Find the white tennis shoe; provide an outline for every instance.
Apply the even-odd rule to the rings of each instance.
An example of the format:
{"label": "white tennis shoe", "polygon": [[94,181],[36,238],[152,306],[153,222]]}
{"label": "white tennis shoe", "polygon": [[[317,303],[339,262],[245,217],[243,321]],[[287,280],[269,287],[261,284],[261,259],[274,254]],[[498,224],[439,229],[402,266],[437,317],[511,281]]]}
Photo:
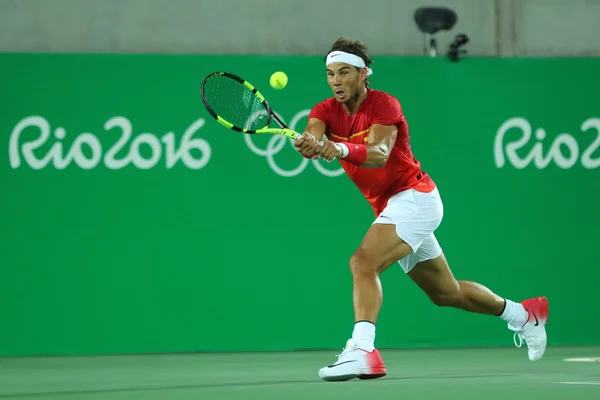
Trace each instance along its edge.
{"label": "white tennis shoe", "polygon": [[387,372],[382,358],[377,348],[370,352],[357,347],[356,343],[351,338],[347,343],[342,353],[338,355],[338,359],[335,363],[320,369],[319,374],[320,378],[327,381],[344,381],[356,378],[363,379],[373,379],[385,376]]}
{"label": "white tennis shoe", "polygon": [[[544,355],[547,343],[547,336],[545,328],[548,318],[549,307],[547,298],[543,296],[522,301],[521,303],[529,314],[528,319],[523,326],[518,327],[510,324],[508,325],[509,329],[515,332],[514,337],[514,342],[517,347],[521,347],[524,339],[528,348],[528,356],[531,361],[539,361]],[[519,340],[517,344],[517,337]]]}

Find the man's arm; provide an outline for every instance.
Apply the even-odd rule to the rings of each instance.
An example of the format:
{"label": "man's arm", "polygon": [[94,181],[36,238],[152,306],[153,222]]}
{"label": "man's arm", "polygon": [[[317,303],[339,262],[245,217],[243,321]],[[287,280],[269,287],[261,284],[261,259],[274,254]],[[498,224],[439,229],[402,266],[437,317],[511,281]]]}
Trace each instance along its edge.
{"label": "man's arm", "polygon": [[367,155],[362,167],[379,168],[385,166],[396,140],[397,132],[397,125],[387,125],[373,124],[369,133],[368,144],[365,145],[367,149]]}
{"label": "man's arm", "polygon": [[371,168],[381,168],[385,165],[389,157],[396,139],[397,133],[397,125],[392,125],[373,124],[370,130],[367,144],[357,144],[345,142],[325,142],[323,147],[318,153],[319,156],[328,160],[334,159],[335,157],[342,158],[351,163],[362,167]]}
{"label": "man's arm", "polygon": [[310,118],[306,127],[304,131],[310,133],[318,142],[322,139],[325,134],[326,130],[326,123],[317,118]]}

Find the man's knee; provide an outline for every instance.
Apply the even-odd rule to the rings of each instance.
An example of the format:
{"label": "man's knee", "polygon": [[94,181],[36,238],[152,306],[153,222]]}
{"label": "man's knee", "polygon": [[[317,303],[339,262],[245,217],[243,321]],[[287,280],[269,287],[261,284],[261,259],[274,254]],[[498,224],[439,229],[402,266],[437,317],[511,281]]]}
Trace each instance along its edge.
{"label": "man's knee", "polygon": [[378,261],[371,255],[366,251],[361,248],[358,248],[351,257],[349,263],[350,270],[353,276],[365,274],[370,274],[378,271]]}

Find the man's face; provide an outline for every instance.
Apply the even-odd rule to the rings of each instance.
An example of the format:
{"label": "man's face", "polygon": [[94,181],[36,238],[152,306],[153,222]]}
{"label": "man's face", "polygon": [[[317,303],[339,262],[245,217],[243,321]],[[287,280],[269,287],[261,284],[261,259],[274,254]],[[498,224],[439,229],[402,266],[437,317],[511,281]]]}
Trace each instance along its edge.
{"label": "man's face", "polygon": [[348,64],[339,62],[330,64],[327,68],[328,83],[332,90],[337,101],[341,103],[344,103],[356,97],[364,86],[364,71],[360,71]]}

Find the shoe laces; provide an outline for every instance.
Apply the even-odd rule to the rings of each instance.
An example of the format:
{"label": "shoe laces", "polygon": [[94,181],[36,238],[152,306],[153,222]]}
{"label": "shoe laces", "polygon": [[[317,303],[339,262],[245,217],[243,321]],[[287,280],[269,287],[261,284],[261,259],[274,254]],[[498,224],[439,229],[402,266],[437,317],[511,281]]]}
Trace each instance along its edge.
{"label": "shoe laces", "polygon": [[[523,343],[523,337],[521,333],[519,332],[515,332],[514,337],[513,335],[513,340],[516,347],[521,348]],[[519,339],[519,343],[517,343],[517,338]]]}
{"label": "shoe laces", "polygon": [[356,349],[356,344],[351,339],[347,341],[346,346],[342,349],[342,353],[341,353],[335,356],[337,357],[341,360],[345,355]]}
{"label": "shoe laces", "polygon": [[[519,330],[516,330],[516,328],[515,328],[515,332],[513,336],[513,340],[516,347],[521,348],[523,344],[523,330],[529,319],[529,315],[528,313],[528,318],[527,320]],[[518,342],[517,344],[517,340],[518,338]]]}

